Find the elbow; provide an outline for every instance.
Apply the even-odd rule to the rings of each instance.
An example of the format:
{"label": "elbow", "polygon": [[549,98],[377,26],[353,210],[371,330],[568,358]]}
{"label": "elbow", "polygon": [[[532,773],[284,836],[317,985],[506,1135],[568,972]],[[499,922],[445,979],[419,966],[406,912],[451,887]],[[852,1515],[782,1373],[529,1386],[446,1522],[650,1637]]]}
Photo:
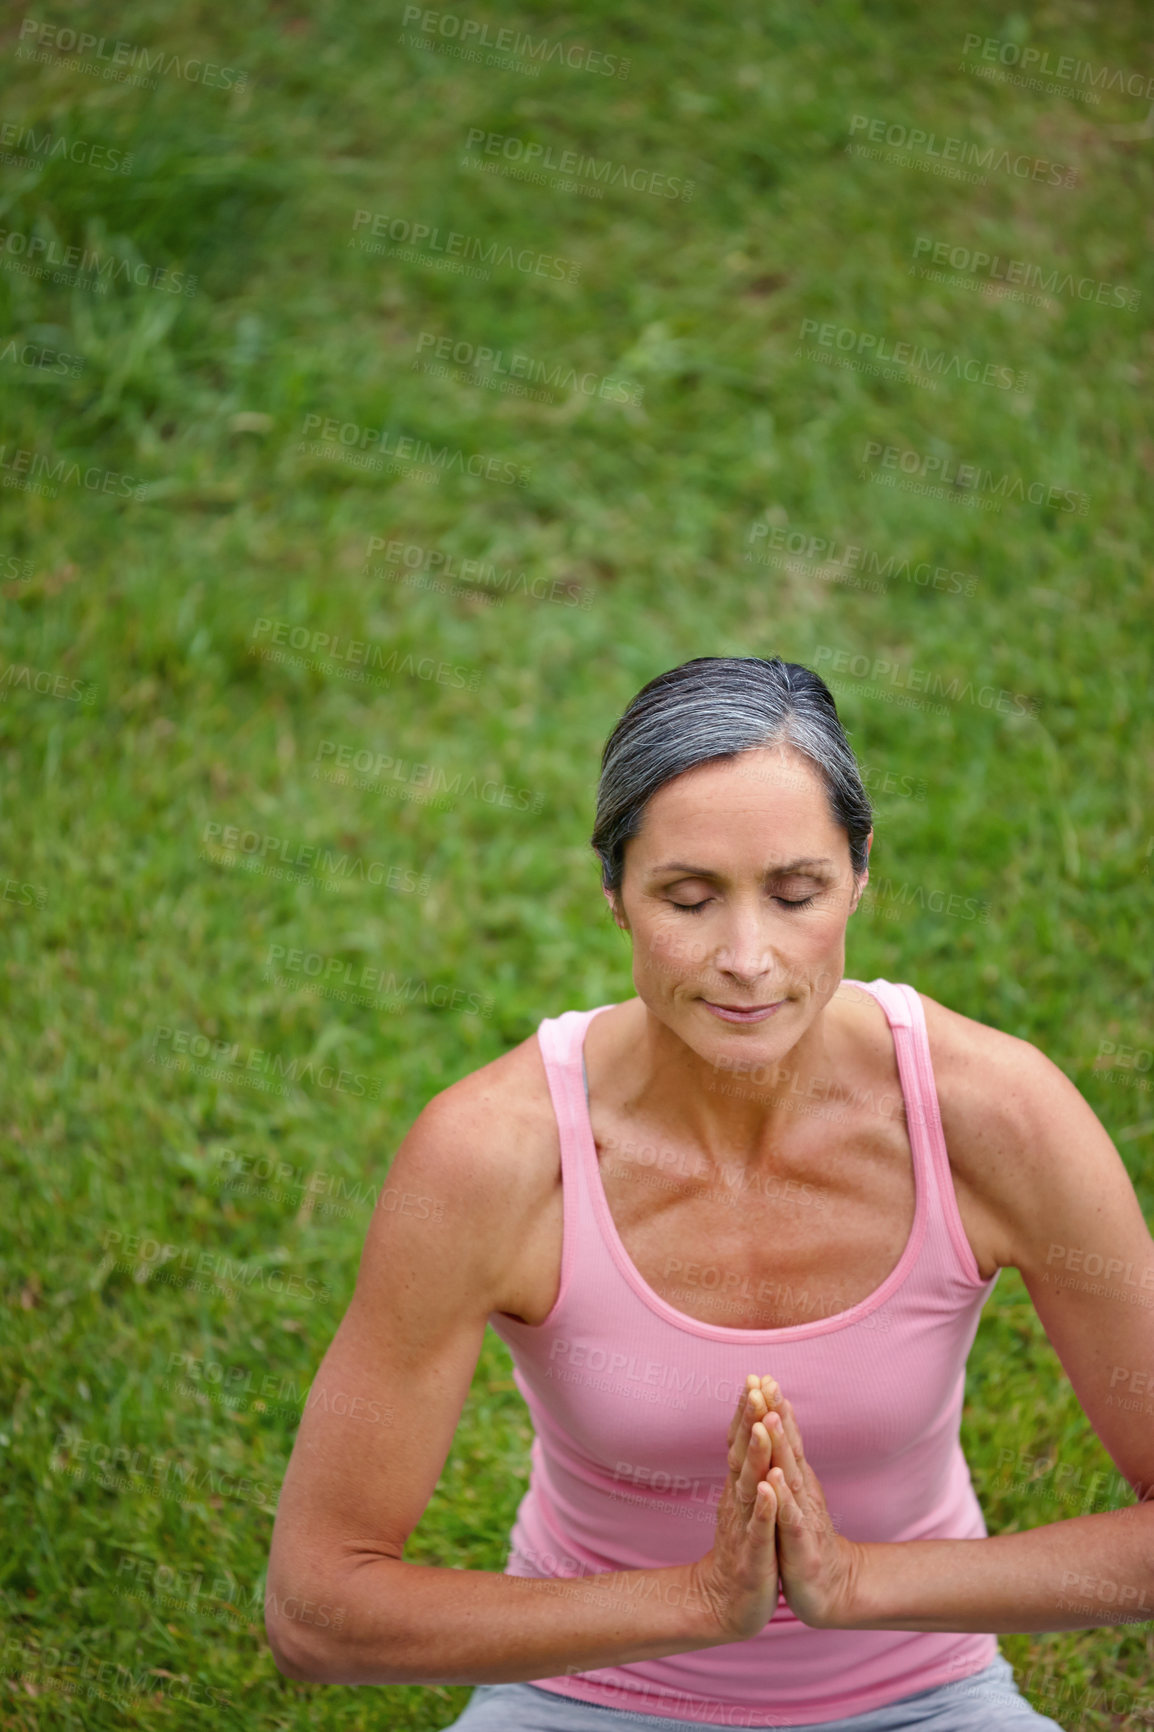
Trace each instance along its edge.
{"label": "elbow", "polygon": [[344,1622],[343,1614],[325,1603],[299,1595],[282,1596],[278,1601],[270,1594],[265,1610],[265,1629],[272,1655],[279,1672],[293,1681],[316,1683],[355,1682],[345,1676],[344,1655],[339,1638],[340,1625]]}
{"label": "elbow", "polygon": [[372,1661],[366,1668],[365,1659],[349,1641],[345,1620],[346,1609],[291,1594],[265,1609],[265,1631],[273,1659],[279,1673],[294,1682],[345,1685],[393,1683],[382,1649],[386,1645],[380,1638],[374,1639]]}
{"label": "elbow", "polygon": [[[393,1648],[394,1623],[390,1616],[380,1617],[381,1606],[367,1604],[362,1591],[353,1591],[352,1577],[327,1572],[305,1578],[304,1591],[282,1592],[283,1577],[266,1593],[264,1615],[266,1635],[275,1665],[282,1676],[297,1682],[346,1685],[392,1683],[387,1652]],[[371,1660],[366,1652],[366,1623],[373,1628],[368,1644]]]}
{"label": "elbow", "polygon": [[286,1678],[294,1681],[318,1683],[326,1681],[323,1672],[321,1655],[317,1653],[315,1643],[302,1636],[299,1626],[281,1614],[266,1613],[265,1622],[266,1633],[273,1659],[278,1671]]}

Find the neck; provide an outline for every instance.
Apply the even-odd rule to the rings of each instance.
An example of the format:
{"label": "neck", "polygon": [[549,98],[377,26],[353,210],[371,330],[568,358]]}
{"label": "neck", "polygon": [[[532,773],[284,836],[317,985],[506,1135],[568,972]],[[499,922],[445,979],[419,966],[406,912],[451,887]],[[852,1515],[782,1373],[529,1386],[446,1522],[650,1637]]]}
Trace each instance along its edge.
{"label": "neck", "polygon": [[748,1057],[736,1042],[736,1055],[716,1063],[700,1055],[638,1000],[638,1018],[611,1061],[605,1083],[623,1113],[646,1124],[666,1126],[671,1140],[692,1139],[715,1168],[758,1168],[795,1138],[803,1120],[819,1115],[835,1119],[844,1087],[837,1082],[835,1052],[841,1045],[824,1003],[790,1047],[764,1056],[768,1042],[748,1043]]}

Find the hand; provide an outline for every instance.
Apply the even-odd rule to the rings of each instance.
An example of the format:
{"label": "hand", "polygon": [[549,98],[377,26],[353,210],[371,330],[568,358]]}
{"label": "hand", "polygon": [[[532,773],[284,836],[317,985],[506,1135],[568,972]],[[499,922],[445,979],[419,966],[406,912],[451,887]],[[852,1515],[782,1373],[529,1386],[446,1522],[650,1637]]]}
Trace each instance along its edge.
{"label": "hand", "polygon": [[780,1595],[775,1537],[776,1493],[765,1477],[770,1464],[770,1440],[763,1419],[769,1409],[756,1375],[750,1374],[728,1431],[728,1474],[719,1505],[713,1547],[691,1570],[697,1602],[704,1605],[717,1644],[744,1640],[760,1632],[776,1610]]}
{"label": "hand", "polygon": [[849,1617],[862,1558],[861,1547],[837,1534],[816,1475],[806,1459],[794,1410],[771,1377],[760,1380],[767,1409],[765,1425],[771,1441],[771,1465],[768,1478],[777,1498],[776,1536],[779,1568],[786,1602],[800,1620],[814,1628],[853,1628]]}

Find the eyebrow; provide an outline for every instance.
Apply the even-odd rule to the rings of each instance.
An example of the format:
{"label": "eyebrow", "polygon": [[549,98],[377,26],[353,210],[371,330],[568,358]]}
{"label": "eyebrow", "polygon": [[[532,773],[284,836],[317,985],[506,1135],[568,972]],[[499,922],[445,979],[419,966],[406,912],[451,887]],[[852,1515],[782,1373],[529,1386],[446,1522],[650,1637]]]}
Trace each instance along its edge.
{"label": "eyebrow", "polygon": [[[689,876],[710,879],[719,879],[725,875],[692,864],[680,862],[669,862],[652,868],[650,876],[657,876],[676,871]],[[803,871],[812,867],[826,866],[832,864],[828,857],[801,859],[767,869],[765,876],[784,876]]]}

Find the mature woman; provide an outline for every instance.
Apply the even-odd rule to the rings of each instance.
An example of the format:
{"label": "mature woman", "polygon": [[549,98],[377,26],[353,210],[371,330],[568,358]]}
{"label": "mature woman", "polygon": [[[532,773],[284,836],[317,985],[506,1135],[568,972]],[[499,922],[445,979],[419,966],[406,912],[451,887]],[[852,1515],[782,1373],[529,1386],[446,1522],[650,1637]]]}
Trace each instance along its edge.
{"label": "mature woman", "polygon": [[[1033,1046],[944,1008],[910,986],[843,981],[845,929],[867,883],[871,809],[828,689],[811,670],[775,659],[699,658],[654,679],[634,699],[604,748],[594,839],[613,916],[633,942],[634,999],[544,1019],[535,1035],[432,1099],[398,1150],[368,1236],[355,1295],[317,1375],[286,1477],[271,1552],[267,1627],[279,1668],[293,1678],[348,1684],[478,1684],[458,1726],[477,1732],[792,1726],[853,1732],[1051,1727],[1018,1693],[995,1633],[1083,1628],[1154,1615],[1154,1428],[1110,1394],[1120,1368],[1154,1367],[1154,1248],[1123,1163],[1074,1085]],[[990,1539],[958,1440],[965,1367],[982,1306],[1003,1266],[1017,1267],[1096,1431],[1140,1502]],[[435,1489],[468,1391],[487,1321],[509,1346],[537,1436],[504,1574],[419,1565],[402,1552]],[[1115,1282],[1074,1278],[1077,1266],[1116,1271]]]}

